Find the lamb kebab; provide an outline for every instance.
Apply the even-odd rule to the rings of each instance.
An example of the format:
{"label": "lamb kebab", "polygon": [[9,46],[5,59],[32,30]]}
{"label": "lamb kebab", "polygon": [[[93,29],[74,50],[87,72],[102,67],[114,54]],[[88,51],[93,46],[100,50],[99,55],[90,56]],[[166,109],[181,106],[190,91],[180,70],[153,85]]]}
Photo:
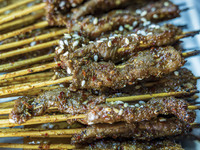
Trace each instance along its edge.
{"label": "lamb kebab", "polygon": [[63,61],[61,65],[62,67],[66,69],[68,73],[69,73],[68,66],[72,66],[73,68],[72,84],[70,85],[72,89],[90,89],[103,90],[107,88],[118,89],[125,87],[125,86],[135,84],[139,80],[149,79],[150,78],[161,77],[174,71],[179,69],[185,62],[179,51],[175,50],[171,45],[166,47],[152,48],[148,50],[138,52],[137,55],[133,56],[128,60],[120,65],[116,66],[113,62],[95,62],[88,60],[78,61],[76,65],[75,63],[69,65],[69,64],[66,65],[67,67],[65,68],[65,62]]}
{"label": "lamb kebab", "polygon": [[[131,85],[121,89],[112,91],[113,90],[109,90],[109,94],[105,94],[109,97],[114,94],[114,96],[122,96],[134,95],[152,94],[157,93],[171,92],[180,91],[186,91],[195,90],[197,89],[196,84],[197,86],[197,81],[194,77],[191,71],[185,68],[182,68],[178,70],[167,75],[162,78],[158,78],[158,79],[155,78],[150,81],[141,81],[137,84],[135,85]],[[187,95],[181,95],[179,96],[183,98],[186,97],[187,99]]]}
{"label": "lamb kebab", "polygon": [[181,121],[176,118],[166,118],[158,117],[158,118],[148,121],[144,121],[137,123],[123,123],[123,122],[112,124],[100,124],[89,126],[79,134],[75,134],[72,138],[72,143],[75,144],[87,143],[91,143],[97,140],[109,138],[116,139],[123,139],[123,140],[127,139],[144,140],[149,141],[153,139],[161,138],[166,137],[171,137],[176,136],[182,134],[186,134],[190,131],[191,131],[190,125]]}
{"label": "lamb kebab", "polygon": [[50,107],[57,107],[58,111],[62,113],[78,114],[82,113],[87,115],[86,119],[80,121],[85,124],[108,123],[112,123],[122,121],[130,122],[137,121],[149,120],[153,117],[155,117],[159,114],[172,114],[176,115],[180,119],[189,122],[193,122],[195,117],[194,112],[187,109],[187,101],[181,100],[171,97],[167,98],[153,99],[143,104],[129,105],[126,103],[106,103],[106,97],[103,95],[98,96],[89,92],[83,91],[74,92],[69,90],[65,88],[62,88],[58,90],[57,89],[50,91],[45,92],[37,97],[25,97],[19,98],[16,102],[12,111],[10,114],[10,118],[15,122],[21,123],[26,121],[34,116],[42,115],[50,110]]}
{"label": "lamb kebab", "polygon": [[124,60],[126,60],[140,51],[149,47],[156,46],[171,45],[177,42],[181,38],[189,36],[190,35],[184,35],[181,29],[175,26],[170,24],[166,24],[162,26],[153,24],[143,28],[139,28],[132,31],[125,32],[125,31],[117,33],[113,32],[104,36],[99,37],[94,41],[90,41],[86,35],[79,33],[75,32],[70,34],[65,34],[64,38],[60,40],[59,45],[56,49],[56,53],[62,62],[67,60],[73,61],[84,57],[90,59],[97,61],[98,60],[111,61],[115,63],[121,62]]}

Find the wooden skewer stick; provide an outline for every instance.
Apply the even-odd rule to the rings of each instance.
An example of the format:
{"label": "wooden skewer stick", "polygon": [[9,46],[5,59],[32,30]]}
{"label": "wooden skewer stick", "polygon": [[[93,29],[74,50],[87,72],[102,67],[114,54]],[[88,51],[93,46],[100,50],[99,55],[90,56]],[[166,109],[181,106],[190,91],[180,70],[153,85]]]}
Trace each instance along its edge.
{"label": "wooden skewer stick", "polygon": [[7,143],[0,143],[0,147],[3,148],[13,148],[28,149],[75,149],[77,148],[73,145],[67,144],[43,144],[39,145],[25,144],[17,144],[11,143],[13,144]]}
{"label": "wooden skewer stick", "polygon": [[[6,44],[0,45],[0,50],[3,50],[16,47],[24,45],[30,43],[34,41],[37,41],[46,39],[60,35],[64,35],[63,34],[68,32],[68,30],[67,29],[63,29],[61,30],[55,31],[48,33],[44,34],[31,38],[19,41]],[[7,53],[3,53],[3,55],[1,53],[0,57],[2,60],[2,58],[6,58],[6,54],[8,54],[9,54],[9,53],[8,51]],[[11,55],[15,53],[13,52],[18,52],[19,50],[19,49],[17,50],[13,50],[12,53],[10,53],[11,54],[7,56],[9,57],[14,56],[16,55]],[[22,50],[21,48],[21,52],[23,52]],[[4,55],[4,57],[2,56]]]}
{"label": "wooden skewer stick", "polygon": [[193,51],[182,53],[183,58],[184,57],[188,57],[200,54],[200,50],[195,50]]}
{"label": "wooden skewer stick", "polygon": [[31,118],[33,119],[28,120],[24,123],[21,124],[13,123],[12,120],[8,119],[1,119],[0,122],[0,127],[11,127],[18,126],[27,125],[31,125],[45,123],[49,123],[60,122],[73,119],[81,119],[85,118],[85,115],[83,114],[81,114],[76,116],[68,115],[48,115],[36,117]]}
{"label": "wooden skewer stick", "polygon": [[[56,86],[51,86],[38,88],[30,90],[23,92],[21,92],[14,94],[3,96],[0,97],[1,98],[15,97],[18,96],[35,96],[39,94],[37,93],[40,93],[44,91],[56,89],[60,87],[61,86],[56,85],[58,86],[54,85]],[[1,104],[0,107],[1,109]]]}
{"label": "wooden skewer stick", "polygon": [[17,85],[10,86],[1,88],[0,91],[0,96],[8,95],[10,94],[17,93],[29,90],[36,88],[43,87],[45,86],[57,84],[65,82],[70,82],[72,79],[71,75],[70,77],[66,77],[55,80],[53,80],[41,82],[28,83]]}
{"label": "wooden skewer stick", "polygon": [[[195,91],[185,92],[187,91],[174,92],[160,93],[152,94],[138,95],[134,96],[122,97],[108,98],[107,97],[106,102],[111,102],[120,101],[127,102],[129,101],[134,102],[132,101],[147,100],[152,98],[156,98],[170,96],[177,96],[185,94],[191,94],[199,92],[196,89]],[[10,113],[12,109],[10,108],[6,109],[1,109],[0,113],[1,115],[4,114],[8,114]],[[188,106],[188,108],[193,110],[195,109],[199,109],[200,107],[200,106],[195,106],[195,105],[193,106]]]}
{"label": "wooden skewer stick", "polygon": [[52,78],[52,76],[48,76],[46,77],[38,78],[34,78],[20,81],[15,81],[13,82],[0,84],[2,86],[0,88],[4,86],[8,86],[19,85],[20,84],[21,86],[22,83],[26,83],[24,84],[28,83],[33,82],[31,83],[35,82],[39,82],[40,80],[40,82],[48,80],[51,80]]}
{"label": "wooden skewer stick", "polygon": [[43,12],[41,13],[41,12],[34,15],[30,15],[26,17],[18,19],[14,21],[6,23],[0,26],[0,30],[4,30],[9,28],[12,27],[19,25],[21,25],[27,22],[29,22],[37,19],[42,17],[43,15],[44,17],[44,13]]}
{"label": "wooden skewer stick", "polygon": [[[17,62],[5,64],[0,66],[0,72],[9,70],[16,69],[20,67],[32,64],[45,60],[49,60],[54,58],[55,54],[56,53],[51,53],[53,54],[49,54],[33,58],[29,59],[22,60]],[[46,68],[42,68],[45,69],[46,71]],[[41,69],[40,71],[42,71]],[[23,73],[22,75],[24,75]]]}
{"label": "wooden skewer stick", "polygon": [[42,21],[44,22],[40,22],[30,26],[20,29],[18,29],[14,31],[1,35],[0,36],[0,41],[11,37],[16,36],[20,34],[25,33],[31,31],[35,29],[47,27],[48,26],[48,22],[46,21]]}
{"label": "wooden skewer stick", "polygon": [[3,108],[5,109],[0,109],[0,114],[9,114],[12,110],[12,108]]}
{"label": "wooden skewer stick", "polygon": [[45,73],[40,73],[34,74],[23,76],[11,78],[3,80],[0,80],[0,85],[4,83],[10,83],[24,81],[29,81],[30,79],[41,78],[48,77],[52,77],[54,74],[54,72],[43,72]]}
{"label": "wooden skewer stick", "polygon": [[190,124],[192,128],[200,128],[200,124],[195,122]]}
{"label": "wooden skewer stick", "polygon": [[195,110],[200,109],[200,106],[198,105],[192,105],[188,106],[188,109],[193,110]]}
{"label": "wooden skewer stick", "polygon": [[195,35],[200,33],[200,30],[195,30],[197,31],[193,31],[185,32],[181,35],[176,36],[176,40],[179,40],[186,37],[190,37],[191,35],[191,37],[195,36]]}
{"label": "wooden skewer stick", "polygon": [[59,40],[55,40],[48,42],[35,45],[36,46],[21,48],[23,49],[19,49],[4,53],[0,54],[0,59],[5,59],[3,58],[11,57],[16,55],[20,55],[21,54],[30,52],[35,51],[46,48],[57,45],[59,44]]}
{"label": "wooden skewer stick", "polygon": [[200,77],[192,77],[197,80],[200,79]]}
{"label": "wooden skewer stick", "polygon": [[0,76],[0,80],[11,78],[15,77],[29,74],[37,72],[43,71],[57,67],[60,67],[60,62],[52,62],[54,63],[50,63],[34,67],[25,69],[23,70],[18,71],[5,74],[1,75]]}
{"label": "wooden skewer stick", "polygon": [[185,94],[191,94],[200,92],[196,90],[195,90],[194,91],[186,92],[187,91],[174,92],[160,93],[152,94],[138,95],[134,96],[122,97],[110,98],[106,99],[107,102],[120,101],[127,101],[125,102],[131,101],[146,100],[153,98],[163,97],[170,96],[177,96]]}
{"label": "wooden skewer stick", "polygon": [[46,3],[42,3],[31,7],[25,8],[25,9],[14,12],[6,16],[0,17],[0,24],[2,24],[10,21],[15,19],[29,14],[38,10],[43,9],[46,5]]}
{"label": "wooden skewer stick", "polygon": [[49,130],[33,129],[35,130],[29,129],[30,130],[25,129],[27,130],[21,129],[15,129],[13,130],[14,129],[9,130],[11,129],[6,130],[4,129],[0,131],[0,137],[28,137],[26,136],[31,137],[72,137],[73,134],[80,134],[83,129],[77,128],[75,129],[71,129]]}
{"label": "wooden skewer stick", "polygon": [[10,108],[14,106],[15,102],[15,100],[11,101],[2,103],[0,103],[0,108]]}
{"label": "wooden skewer stick", "polygon": [[0,14],[12,9],[13,9],[26,4],[32,2],[36,0],[22,0],[24,1],[19,1],[7,6],[0,9]]}

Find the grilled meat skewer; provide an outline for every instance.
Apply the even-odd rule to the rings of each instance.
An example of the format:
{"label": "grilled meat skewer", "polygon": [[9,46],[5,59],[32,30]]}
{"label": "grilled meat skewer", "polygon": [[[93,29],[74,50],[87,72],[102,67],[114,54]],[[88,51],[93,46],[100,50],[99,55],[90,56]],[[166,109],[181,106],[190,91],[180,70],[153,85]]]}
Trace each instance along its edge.
{"label": "grilled meat skewer", "polygon": [[[113,90],[109,90],[109,94],[105,94],[109,96],[115,94],[115,96],[121,96],[136,95],[151,94],[168,92],[185,91],[192,90],[196,90],[197,88],[197,81],[192,73],[192,72],[185,68],[182,68],[178,70],[167,75],[162,78],[155,79],[151,79],[149,83],[149,81],[142,81],[140,82],[136,85],[131,85],[121,89],[112,91]],[[180,96],[184,98],[187,95],[184,95]]]}
{"label": "grilled meat skewer", "polygon": [[57,107],[61,113],[69,113],[73,114],[86,113],[87,117],[83,120],[80,121],[85,124],[108,123],[112,123],[121,121],[130,122],[138,122],[146,120],[150,120],[152,118],[156,117],[160,114],[166,115],[171,114],[175,115],[180,119],[187,122],[193,122],[195,118],[195,113],[187,109],[188,105],[186,101],[177,99],[172,97],[166,98],[151,99],[150,101],[141,105],[140,104],[132,105],[127,105],[127,103],[105,103],[107,99],[103,96],[97,96],[89,94],[88,92],[80,91],[78,96],[75,92],[72,92],[62,89],[62,92],[54,90],[48,91],[44,93],[38,97],[31,97],[33,98],[27,97],[19,98],[16,102],[13,109],[10,114],[10,119],[17,123],[21,123],[26,121],[34,116],[42,115],[46,112],[48,112],[50,107]]}
{"label": "grilled meat skewer", "polygon": [[166,137],[171,136],[175,136],[188,133],[191,129],[189,124],[178,120],[177,118],[156,118],[156,119],[148,121],[144,121],[137,123],[123,123],[123,122],[112,124],[99,124],[91,126],[89,126],[80,134],[75,134],[72,138],[72,142],[73,144],[86,143],[91,143],[97,140],[103,139],[105,138],[122,139],[129,138],[137,140],[146,140],[148,141],[154,139]]}
{"label": "grilled meat skewer", "polygon": [[62,53],[60,57],[61,62],[66,60],[73,61],[84,57],[93,60],[98,60],[111,61],[117,63],[126,60],[137,53],[137,52],[149,47],[155,46],[172,45],[180,39],[178,37],[182,35],[181,29],[175,26],[170,24],[166,24],[162,26],[152,24],[145,28],[140,28],[136,30],[123,33],[116,34],[115,32],[104,36],[99,38],[95,41],[89,41],[89,39],[83,35],[82,37],[77,33],[66,34],[60,42],[60,46],[56,48],[57,50],[56,52],[58,56]]}
{"label": "grilled meat skewer", "polygon": [[170,46],[166,47],[152,48],[149,50],[139,52],[121,65],[116,67],[115,64],[111,62],[93,62],[83,58],[82,60],[76,61],[66,61],[68,62],[62,61],[61,67],[65,69],[69,73],[73,74],[72,84],[70,85],[72,90],[81,89],[88,89],[105,90],[106,88],[119,89],[129,85],[135,84],[139,80],[148,79],[152,77],[161,77],[174,71],[179,69],[185,62],[180,53],[172,47]]}

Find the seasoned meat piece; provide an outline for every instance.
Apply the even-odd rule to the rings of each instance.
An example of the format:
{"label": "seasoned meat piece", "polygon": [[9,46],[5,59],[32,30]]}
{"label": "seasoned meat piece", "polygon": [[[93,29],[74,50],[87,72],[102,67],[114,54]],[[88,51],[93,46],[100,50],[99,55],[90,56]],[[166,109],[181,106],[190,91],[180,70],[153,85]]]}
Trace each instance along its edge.
{"label": "seasoned meat piece", "polygon": [[62,14],[62,11],[67,12],[71,9],[70,8],[76,7],[78,5],[84,2],[84,0],[44,0],[47,4],[48,7],[46,8],[51,8],[51,7],[54,9],[47,9],[47,12],[52,12],[59,13],[60,10]]}
{"label": "seasoned meat piece", "polygon": [[64,37],[59,41],[59,46],[55,48],[56,58],[60,60],[60,55],[67,56],[68,54],[73,52],[74,50],[84,46],[89,43],[89,40],[85,34],[81,32],[82,33],[78,32],[73,32],[65,34],[64,33]]}
{"label": "seasoned meat piece", "polygon": [[159,114],[166,115],[170,115],[168,114],[174,115],[181,120],[187,122],[191,123],[195,121],[196,116],[195,112],[191,110],[188,110],[187,106],[188,106],[187,102],[185,100],[177,99],[173,97],[166,97],[162,98],[154,98],[144,104],[128,105],[128,106],[124,104],[104,104],[95,106],[95,108],[90,110],[86,113],[86,118],[82,121],[86,124],[108,123],[112,124],[116,122],[124,121],[128,123],[145,121],[146,120],[151,120],[152,118],[156,118]]}
{"label": "seasoned meat piece", "polygon": [[[71,87],[71,89],[92,89],[103,90],[107,88],[118,89],[125,87],[126,85],[130,85],[134,84],[139,80],[147,79],[153,77],[161,77],[174,71],[180,68],[184,63],[184,61],[180,53],[170,46],[166,47],[152,48],[149,50],[139,52],[121,65],[116,67],[115,64],[110,62],[93,62],[85,60],[84,65],[79,65],[80,62],[73,64],[74,62],[71,62],[72,64],[65,64],[65,62],[62,62],[62,67],[69,70],[73,71],[73,77]],[[68,66],[73,66],[73,68],[68,68]]]}
{"label": "seasoned meat piece", "polygon": [[9,116],[14,122],[18,123],[22,123],[31,118],[34,116],[39,116],[45,114],[43,113],[49,112],[49,108],[52,107],[57,107],[59,112],[64,113],[69,113],[74,114],[85,113],[88,109],[92,109],[97,105],[103,103],[105,103],[105,96],[97,96],[95,95],[90,92],[84,91],[80,91],[74,92],[70,91],[66,88],[59,88],[61,89],[56,89],[49,91],[47,91],[43,93],[36,97],[25,97],[19,98],[16,102],[12,111]]}
{"label": "seasoned meat piece", "polygon": [[[46,18],[50,25],[58,25],[65,26],[64,24],[66,24],[66,18],[65,16],[70,12],[71,8],[75,7],[81,4],[85,0],[44,0],[46,3]],[[56,20],[56,24],[55,23]]]}
{"label": "seasoned meat piece", "polygon": [[[134,55],[139,51],[140,51],[145,48],[156,46],[170,45],[176,42],[177,38],[176,37],[182,33],[181,29],[180,29],[173,25],[169,24],[166,24],[162,26],[156,25],[150,25],[149,27],[130,32],[123,34],[113,34],[89,43],[89,39],[88,41],[87,39],[88,43],[83,43],[87,45],[79,46],[81,47],[77,49],[77,47],[73,47],[74,44],[71,45],[71,47],[67,46],[64,47],[64,51],[68,52],[63,55],[61,55],[60,60],[64,62],[69,61],[73,61],[80,58],[89,58],[93,60],[97,61],[96,58],[98,58],[98,60],[111,61],[115,63],[117,63],[127,59]],[[64,39],[69,43],[73,40],[73,36],[71,39]],[[78,40],[74,40],[76,42],[82,43],[82,40],[76,39]],[[63,48],[63,45],[59,46]]]}
{"label": "seasoned meat piece", "polygon": [[89,1],[85,3],[79,7],[73,10],[74,16],[73,14],[73,19],[77,19],[81,17],[86,15],[91,14],[102,12],[109,11],[107,10],[112,10],[112,9],[121,7],[122,8],[123,6],[127,6],[131,0],[89,0]]}
{"label": "seasoned meat piece", "polygon": [[72,142],[73,144],[86,143],[92,143],[92,142],[100,139],[109,138],[117,139],[132,138],[136,140],[149,140],[170,136],[174,136],[187,133],[191,130],[190,125],[181,121],[180,121],[176,118],[156,118],[156,119],[148,121],[144,121],[137,123],[123,123],[123,122],[112,124],[99,124],[91,126],[92,127],[88,126],[81,134],[77,134],[72,137]]}
{"label": "seasoned meat piece", "polygon": [[[194,79],[194,76],[191,71],[185,68],[182,68],[178,70],[169,74],[170,75],[165,76],[162,78],[155,79],[151,79],[151,81],[150,82],[144,81],[139,82],[137,85],[131,85],[121,89],[113,91],[114,92],[110,91],[109,95],[114,95],[114,93],[118,93],[119,97],[121,95],[120,93],[126,94],[128,95],[132,95],[151,94],[167,92],[174,92],[181,91],[196,90],[197,88],[197,81],[198,80]],[[180,95],[180,97],[184,97],[187,95]]]}
{"label": "seasoned meat piece", "polygon": [[[96,150],[97,149],[117,150],[185,150],[180,146],[182,145],[177,144],[173,141],[165,140],[158,140],[147,142],[149,141],[122,141],[106,140],[100,140],[102,141],[95,142],[91,144],[90,145],[85,147],[84,149]],[[82,148],[81,145],[80,148]]]}
{"label": "seasoned meat piece", "polygon": [[161,0],[159,3],[159,1],[155,3],[152,3],[143,7],[142,8],[137,10],[137,11],[135,12],[141,16],[146,16],[144,17],[148,20],[154,21],[158,21],[170,19],[175,18],[180,16],[180,11],[177,5],[173,4],[171,1],[167,0]]}

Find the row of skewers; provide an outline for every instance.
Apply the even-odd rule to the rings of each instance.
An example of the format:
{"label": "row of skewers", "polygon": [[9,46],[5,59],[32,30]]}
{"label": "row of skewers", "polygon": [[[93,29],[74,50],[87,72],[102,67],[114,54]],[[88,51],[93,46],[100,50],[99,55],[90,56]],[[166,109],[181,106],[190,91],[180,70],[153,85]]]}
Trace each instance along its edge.
{"label": "row of skewers", "polygon": [[[4,115],[9,114],[9,118],[2,116],[0,127],[9,127],[66,121],[71,124],[79,122],[79,128],[73,129],[66,129],[50,130],[27,128],[29,129],[2,129],[0,136],[7,137],[41,137],[71,138],[71,144],[53,144],[27,145],[13,144],[13,148],[24,148],[57,149],[65,148],[70,149],[100,149],[104,147],[110,149],[137,148],[145,149],[148,147],[152,149],[166,148],[183,149],[168,138],[172,137],[187,134],[197,125],[195,121],[196,115],[194,110],[199,109],[195,102],[197,90],[196,84],[199,77],[195,77],[190,71],[182,67],[186,62],[185,58],[198,54],[198,51],[183,53],[179,45],[179,40],[183,38],[196,35],[200,31],[183,32],[181,28],[171,24],[158,25],[157,22],[174,18],[180,15],[180,9],[170,1],[146,1],[114,0],[110,1],[94,0],[86,1],[82,0],[66,1],[61,0],[49,1],[37,4],[23,11],[6,14],[0,18],[4,30],[12,24],[19,23],[21,19],[15,21],[11,18],[18,18],[37,10],[36,14],[23,19],[45,15],[46,20],[24,28],[0,35],[2,41],[0,59],[5,60],[0,67],[0,71],[13,71],[0,76],[1,87],[0,96],[5,97],[27,95],[14,101],[1,104],[0,114]],[[52,32],[38,30],[45,33],[25,40],[23,36],[15,42],[16,36],[22,33],[30,32],[34,29],[43,28],[49,26],[68,27],[65,29],[51,28]],[[0,13],[28,3],[34,0],[26,0],[22,2],[17,2],[6,7]],[[36,57],[15,62],[8,62],[8,58],[17,59],[27,53],[32,56],[33,52]],[[12,147],[7,144],[0,144],[0,147]],[[38,64],[42,60],[49,63],[42,65]],[[38,31],[27,34],[35,36]],[[31,64],[37,65],[29,68],[25,68]],[[43,53],[38,50],[47,48]],[[30,48],[25,45],[31,43]],[[19,49],[12,50],[15,46]],[[53,58],[56,62],[51,62]],[[113,139],[108,141],[105,139]]]}

